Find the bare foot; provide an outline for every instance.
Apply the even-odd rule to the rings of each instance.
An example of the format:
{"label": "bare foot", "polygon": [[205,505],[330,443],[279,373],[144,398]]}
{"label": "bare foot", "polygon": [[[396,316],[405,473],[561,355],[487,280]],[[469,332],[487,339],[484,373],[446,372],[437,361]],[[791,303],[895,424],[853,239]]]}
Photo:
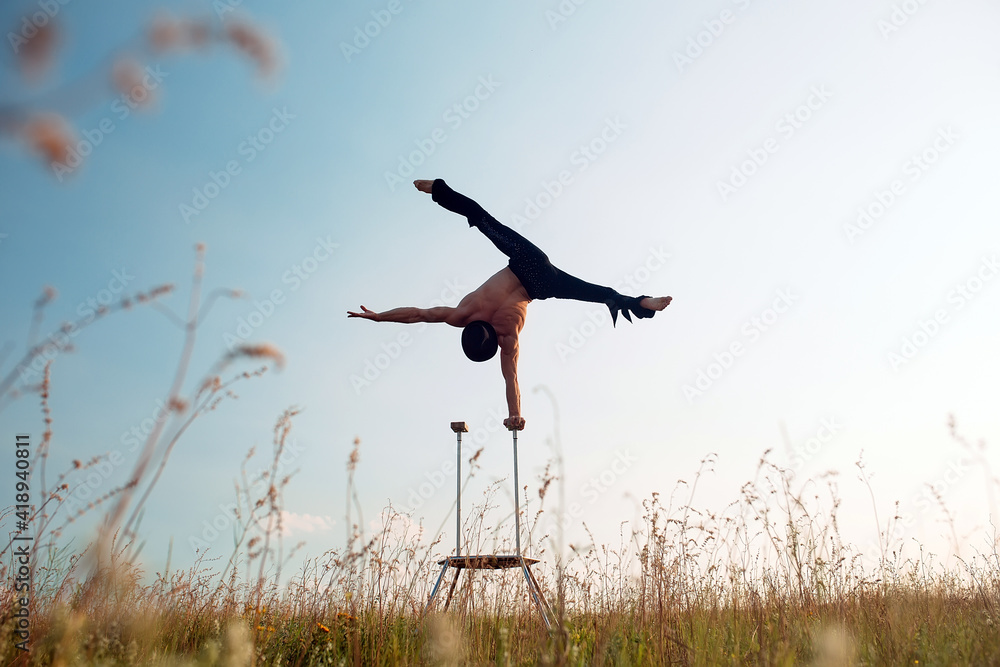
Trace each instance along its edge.
{"label": "bare foot", "polygon": [[415,180],[414,183],[415,187],[420,191],[430,194],[432,193],[433,180]]}
{"label": "bare foot", "polygon": [[667,307],[672,301],[672,297],[668,296],[664,297],[647,297],[642,299],[639,305],[650,310],[657,311],[661,311]]}

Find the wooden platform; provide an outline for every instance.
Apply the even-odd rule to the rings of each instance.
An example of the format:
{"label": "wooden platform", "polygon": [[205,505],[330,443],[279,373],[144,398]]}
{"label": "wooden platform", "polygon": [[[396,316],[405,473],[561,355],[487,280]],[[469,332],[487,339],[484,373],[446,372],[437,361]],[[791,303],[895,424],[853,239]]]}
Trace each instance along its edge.
{"label": "wooden platform", "polygon": [[[447,566],[458,569],[506,569],[520,567],[521,559],[518,555],[476,555],[458,557],[452,556],[438,562],[438,565]],[[526,557],[522,559],[526,565],[530,566],[541,561]]]}

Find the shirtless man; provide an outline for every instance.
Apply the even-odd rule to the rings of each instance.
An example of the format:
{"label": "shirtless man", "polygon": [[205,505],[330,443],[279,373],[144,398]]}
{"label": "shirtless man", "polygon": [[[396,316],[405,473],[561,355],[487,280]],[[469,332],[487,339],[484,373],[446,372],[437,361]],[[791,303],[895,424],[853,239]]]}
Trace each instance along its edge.
{"label": "shirtless man", "polygon": [[[470,226],[477,228],[510,258],[509,265],[492,276],[485,283],[462,299],[456,308],[443,306],[426,309],[402,307],[378,313],[361,305],[361,312],[348,312],[348,316],[383,322],[413,323],[424,322],[443,322],[456,327],[478,327],[473,333],[488,339],[495,331],[495,345],[499,347],[502,373],[505,381],[509,417],[502,423],[510,430],[523,430],[526,421],[520,414],[520,395],[517,380],[518,337],[525,321],[527,304],[536,299],[559,298],[604,303],[609,307],[614,324],[620,311],[631,322],[630,312],[640,318],[648,318],[669,305],[673,297],[627,297],[610,288],[585,282],[554,267],[543,252],[519,234],[503,225],[472,200],[454,191],[442,179],[413,181],[416,189],[432,195],[433,200],[445,208],[466,217]],[[466,347],[466,353],[475,360],[483,360],[495,354],[495,348],[480,359]]]}

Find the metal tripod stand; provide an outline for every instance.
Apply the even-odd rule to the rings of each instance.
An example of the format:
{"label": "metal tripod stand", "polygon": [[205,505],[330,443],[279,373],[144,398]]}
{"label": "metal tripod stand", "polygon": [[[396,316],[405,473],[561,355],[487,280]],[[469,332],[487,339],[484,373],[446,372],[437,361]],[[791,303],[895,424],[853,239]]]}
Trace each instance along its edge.
{"label": "metal tripod stand", "polygon": [[442,582],[449,567],[454,569],[455,573],[445,601],[444,610],[448,610],[462,569],[475,570],[481,569],[492,570],[519,567],[524,575],[531,597],[547,628],[551,629],[551,612],[545,600],[539,585],[529,567],[538,562],[538,559],[524,557],[521,552],[517,440],[517,429],[511,430],[513,439],[513,456],[516,545],[516,553],[512,555],[476,555],[462,556],[461,541],[462,528],[461,519],[461,441],[463,432],[469,432],[465,422],[451,422],[451,429],[457,434],[457,443],[456,492],[457,496],[456,525],[456,547],[454,556],[450,556],[438,562],[442,568],[429,598],[425,613],[431,609]]}

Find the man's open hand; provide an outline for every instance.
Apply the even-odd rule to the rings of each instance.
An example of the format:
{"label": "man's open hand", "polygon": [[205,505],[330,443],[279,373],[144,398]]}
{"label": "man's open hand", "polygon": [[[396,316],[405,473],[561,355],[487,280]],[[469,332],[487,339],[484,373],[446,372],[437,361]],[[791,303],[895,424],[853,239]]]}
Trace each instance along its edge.
{"label": "man's open hand", "polygon": [[348,311],[348,318],[355,317],[367,319],[374,321],[378,321],[378,313],[369,309],[362,305],[361,307],[362,311],[361,313],[356,312]]}
{"label": "man's open hand", "polygon": [[503,421],[503,425],[509,430],[515,430],[519,431],[524,429],[525,423],[525,419],[518,415],[516,416],[512,416],[508,418]]}

